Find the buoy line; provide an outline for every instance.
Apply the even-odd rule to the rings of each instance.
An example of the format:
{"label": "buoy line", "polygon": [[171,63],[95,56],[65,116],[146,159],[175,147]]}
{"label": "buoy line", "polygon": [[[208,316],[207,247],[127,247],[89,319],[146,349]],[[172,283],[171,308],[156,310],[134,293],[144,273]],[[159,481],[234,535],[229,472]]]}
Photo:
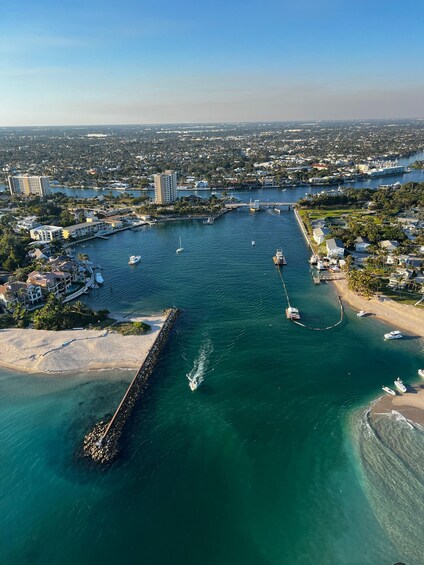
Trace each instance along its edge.
{"label": "buoy line", "polygon": [[[341,324],[344,318],[344,310],[342,301],[340,296],[338,296],[340,307],[340,320],[336,323],[330,326],[323,328],[318,328],[306,325],[296,320],[291,320],[296,324],[307,329],[315,331],[326,331],[334,328]],[[291,307],[288,293],[287,289],[282,273],[282,269],[278,268],[278,270],[282,283],[287,302],[289,308]]]}

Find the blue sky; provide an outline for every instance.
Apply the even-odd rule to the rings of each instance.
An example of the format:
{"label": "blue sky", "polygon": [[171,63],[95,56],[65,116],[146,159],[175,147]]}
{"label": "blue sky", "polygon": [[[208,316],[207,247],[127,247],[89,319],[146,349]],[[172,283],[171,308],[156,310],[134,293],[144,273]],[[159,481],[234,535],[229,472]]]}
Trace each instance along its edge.
{"label": "blue sky", "polygon": [[0,125],[33,125],[184,122],[423,117],[424,85],[424,40],[422,10],[418,0],[392,1],[296,0],[195,1],[191,0],[114,0],[75,0],[70,3],[46,0],[25,1],[0,5]]}

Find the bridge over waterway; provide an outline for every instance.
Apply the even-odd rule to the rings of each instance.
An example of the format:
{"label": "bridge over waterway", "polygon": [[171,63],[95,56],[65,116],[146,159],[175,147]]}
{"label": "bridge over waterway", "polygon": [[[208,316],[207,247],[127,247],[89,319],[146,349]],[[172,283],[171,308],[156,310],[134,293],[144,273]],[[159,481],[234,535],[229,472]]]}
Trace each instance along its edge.
{"label": "bridge over waterway", "polygon": [[[259,208],[263,209],[268,208],[278,209],[282,208],[286,208],[290,211],[294,207],[296,203],[294,202],[278,202],[262,201],[258,201]],[[248,202],[238,202],[236,203],[229,203],[225,204],[225,207],[230,210],[241,208],[249,208],[254,203]]]}

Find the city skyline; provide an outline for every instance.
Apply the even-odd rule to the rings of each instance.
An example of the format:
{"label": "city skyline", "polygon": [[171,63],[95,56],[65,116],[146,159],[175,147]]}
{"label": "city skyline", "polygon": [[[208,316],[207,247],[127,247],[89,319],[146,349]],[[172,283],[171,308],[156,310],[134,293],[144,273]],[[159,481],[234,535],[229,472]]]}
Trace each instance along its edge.
{"label": "city skyline", "polygon": [[318,5],[308,0],[295,3],[274,1],[225,4],[222,0],[203,7],[189,0],[174,5],[167,0],[159,3],[124,0],[117,11],[115,3],[95,1],[73,3],[72,11],[49,0],[43,0],[35,5],[26,0],[17,6],[1,6],[0,16],[5,24],[0,41],[0,77],[5,86],[0,93],[0,126],[108,124],[194,123],[253,121],[383,119],[421,118],[424,95],[424,80],[419,72],[424,54],[419,18],[414,18],[417,2],[408,0],[400,6],[394,2],[356,2],[354,6],[346,2],[326,0]]}

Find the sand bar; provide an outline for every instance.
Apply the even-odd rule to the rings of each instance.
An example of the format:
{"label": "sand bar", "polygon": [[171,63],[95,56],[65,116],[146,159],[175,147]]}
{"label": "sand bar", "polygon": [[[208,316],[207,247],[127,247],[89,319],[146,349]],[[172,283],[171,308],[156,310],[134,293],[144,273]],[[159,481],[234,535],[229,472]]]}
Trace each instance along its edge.
{"label": "sand bar", "polygon": [[118,368],[127,369],[138,368],[144,360],[148,352],[165,320],[165,313],[155,316],[129,317],[125,320],[142,321],[151,325],[152,331],[146,335],[136,336],[125,336],[109,330],[83,330],[50,331],[30,329],[10,329],[0,330],[0,366],[27,372],[40,373],[78,373],[91,370],[114,369]]}
{"label": "sand bar", "polygon": [[405,330],[412,335],[417,336],[424,337],[424,308],[420,306],[416,307],[409,305],[400,304],[388,298],[380,298],[374,297],[370,299],[366,299],[349,290],[347,284],[346,280],[331,281],[341,298],[353,308],[359,311],[364,310],[375,316],[381,320],[391,325],[393,329],[400,329]]}
{"label": "sand bar", "polygon": [[424,426],[424,380],[420,384],[412,386],[407,385],[408,392],[403,394],[399,393],[395,396],[385,395],[376,401],[372,407],[370,414],[371,418],[376,418],[382,414],[386,414],[395,411],[400,413],[406,418],[423,426]]}

